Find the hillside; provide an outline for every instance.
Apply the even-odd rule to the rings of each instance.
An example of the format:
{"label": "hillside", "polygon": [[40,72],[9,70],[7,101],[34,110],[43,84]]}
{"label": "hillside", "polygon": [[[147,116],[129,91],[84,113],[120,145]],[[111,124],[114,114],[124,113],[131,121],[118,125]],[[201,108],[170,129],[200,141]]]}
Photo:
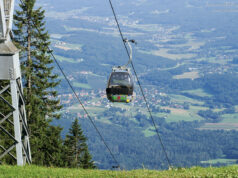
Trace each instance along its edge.
{"label": "hillside", "polygon": [[123,177],[184,177],[182,178],[189,177],[238,177],[238,165],[233,166],[217,168],[211,167],[207,168],[195,167],[188,169],[183,168],[163,171],[149,170],[143,170],[121,171],[117,171],[95,170],[88,170],[74,169],[52,168],[48,168],[33,166],[18,167],[14,166],[0,166],[0,178],[5,177],[3,178],[10,177],[51,177],[118,177],[116,178]]}
{"label": "hillside", "polygon": [[[130,39],[134,39],[139,43],[134,48],[134,63],[152,112],[169,156],[174,166],[182,167],[201,166],[222,166],[238,163],[238,142],[234,141],[238,139],[238,89],[238,61],[237,57],[238,49],[237,42],[238,38],[237,27],[237,2],[233,0],[229,1],[220,0],[215,3],[211,0],[206,1],[192,0],[167,1],[157,0],[137,0],[130,2],[123,0],[114,0],[115,8],[124,36]],[[135,83],[136,98],[132,103],[128,104],[109,103],[105,95],[105,88],[112,66],[125,64],[127,57],[117,31],[110,7],[107,1],[85,1],[71,0],[66,3],[61,0],[43,0],[38,4],[46,10],[46,21],[47,29],[51,35],[52,47],[56,56],[97,126],[123,168],[130,169],[140,169],[144,166],[149,169],[168,169],[162,152],[143,101],[143,98]],[[88,144],[94,160],[100,169],[109,169],[113,163],[100,139],[94,130],[81,107],[73,98],[72,93],[62,77],[62,83],[58,88],[59,96],[64,107],[61,111],[63,119],[53,122],[64,128],[63,138],[73,119],[78,117],[85,133],[88,138]],[[61,75],[56,68],[55,73]]]}

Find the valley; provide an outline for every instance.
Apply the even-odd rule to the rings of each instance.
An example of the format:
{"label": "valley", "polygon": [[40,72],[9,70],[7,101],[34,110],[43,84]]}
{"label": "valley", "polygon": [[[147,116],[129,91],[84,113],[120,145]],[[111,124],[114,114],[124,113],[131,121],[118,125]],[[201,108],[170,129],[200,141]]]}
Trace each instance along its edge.
{"label": "valley", "polygon": [[[224,11],[217,12],[215,6],[207,6],[212,1],[202,2],[196,0],[189,2],[184,0],[177,2],[169,1],[161,6],[158,5],[160,1],[136,1],[135,6],[127,6],[124,1],[116,1],[118,16],[124,36],[129,39],[135,39],[138,43],[134,48],[134,63],[140,79],[152,113],[159,127],[175,166],[186,166],[199,165],[206,166],[210,164],[219,165],[226,165],[225,161],[209,161],[220,159],[231,160],[234,164],[238,159],[237,152],[230,156],[231,149],[236,150],[238,145],[232,141],[237,138],[238,124],[238,101],[237,97],[238,67],[237,57],[238,47],[236,43],[238,37],[237,28],[238,24],[233,21],[237,18],[237,13]],[[150,168],[167,168],[163,163],[164,159],[157,161],[162,155],[161,150],[157,151],[158,143],[152,144],[157,141],[155,137],[155,131],[151,126],[151,122],[139,89],[136,83],[136,96],[133,102],[128,104],[111,103],[106,99],[105,88],[112,66],[122,65],[128,61],[112,15],[106,1],[100,4],[96,1],[75,3],[75,7],[66,6],[63,11],[60,3],[55,5],[55,0],[47,2],[46,10],[47,26],[51,35],[52,47],[56,56],[90,114],[105,134],[110,145],[126,168],[141,168],[136,162],[142,162]],[[89,146],[95,159],[102,168],[107,168],[111,162],[108,157],[105,162],[104,156],[108,153],[102,153],[103,148],[92,127],[88,125],[87,117],[75,99],[66,83],[62,77],[62,85],[58,88],[59,96],[64,107],[61,112],[64,120],[54,122],[67,129],[69,124],[75,117],[79,118],[88,138]],[[232,144],[224,143],[227,136]],[[144,152],[148,150],[152,151],[152,155]],[[138,143],[151,146],[141,147]],[[214,139],[218,134],[221,140]],[[214,145],[207,144],[213,140]],[[142,10],[146,2],[146,10]],[[201,143],[202,147],[195,147]],[[54,71],[60,75],[59,70]],[[190,147],[191,142],[195,145]]]}

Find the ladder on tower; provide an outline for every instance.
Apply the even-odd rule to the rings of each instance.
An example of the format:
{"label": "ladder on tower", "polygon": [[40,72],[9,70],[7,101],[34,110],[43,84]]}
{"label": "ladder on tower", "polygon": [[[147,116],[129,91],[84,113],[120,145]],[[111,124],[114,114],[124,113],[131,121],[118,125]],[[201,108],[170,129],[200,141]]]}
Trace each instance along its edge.
{"label": "ladder on tower", "polygon": [[0,164],[2,159],[7,158],[11,158],[16,161],[17,165],[21,166],[27,164],[25,163],[31,164],[31,153],[29,139],[29,132],[27,122],[23,92],[21,73],[19,57],[19,51],[12,42],[11,37],[11,33],[13,17],[14,5],[14,0],[0,0]]}

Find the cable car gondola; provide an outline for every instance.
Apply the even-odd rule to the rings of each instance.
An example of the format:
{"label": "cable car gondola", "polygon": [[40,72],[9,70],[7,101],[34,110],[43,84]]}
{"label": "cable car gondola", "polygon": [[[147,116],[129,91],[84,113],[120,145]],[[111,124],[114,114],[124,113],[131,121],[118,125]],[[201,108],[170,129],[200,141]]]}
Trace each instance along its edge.
{"label": "cable car gondola", "polygon": [[134,85],[132,77],[130,72],[128,68],[123,68],[120,66],[113,68],[109,78],[106,91],[108,99],[113,102],[124,102],[128,103],[133,100],[133,95]]}
{"label": "cable car gondola", "polygon": [[132,76],[128,67],[127,66],[131,63],[132,59],[132,50],[131,46],[129,42],[135,43],[135,41],[133,40],[127,41],[129,40],[124,40],[125,43],[128,43],[128,47],[129,46],[131,51],[130,58],[127,64],[127,65],[123,66],[113,67],[107,85],[106,92],[108,100],[109,100],[112,102],[121,102],[128,103],[132,101],[133,99],[134,84]]}

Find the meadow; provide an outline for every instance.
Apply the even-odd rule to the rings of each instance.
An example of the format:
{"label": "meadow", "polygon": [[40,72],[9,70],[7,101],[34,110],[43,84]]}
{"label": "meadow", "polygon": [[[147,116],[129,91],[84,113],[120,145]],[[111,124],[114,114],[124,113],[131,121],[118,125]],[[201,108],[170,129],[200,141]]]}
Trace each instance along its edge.
{"label": "meadow", "polygon": [[123,170],[119,171],[115,170],[116,171],[108,170],[94,170],[72,169],[47,167],[40,167],[32,165],[33,166],[16,167],[18,166],[0,166],[0,178],[17,177],[28,177],[28,178],[32,177],[36,178],[37,177],[96,177],[94,178],[101,177],[118,177],[116,178],[125,177],[144,177],[148,178],[159,177],[165,178],[172,177],[176,178],[197,177],[231,177],[233,178],[238,177],[238,166],[236,165],[225,167],[216,168],[216,167],[203,168],[199,167],[185,168],[175,168],[168,170],[158,171],[160,170],[148,170],[144,169],[140,170],[135,170],[127,171]]}

